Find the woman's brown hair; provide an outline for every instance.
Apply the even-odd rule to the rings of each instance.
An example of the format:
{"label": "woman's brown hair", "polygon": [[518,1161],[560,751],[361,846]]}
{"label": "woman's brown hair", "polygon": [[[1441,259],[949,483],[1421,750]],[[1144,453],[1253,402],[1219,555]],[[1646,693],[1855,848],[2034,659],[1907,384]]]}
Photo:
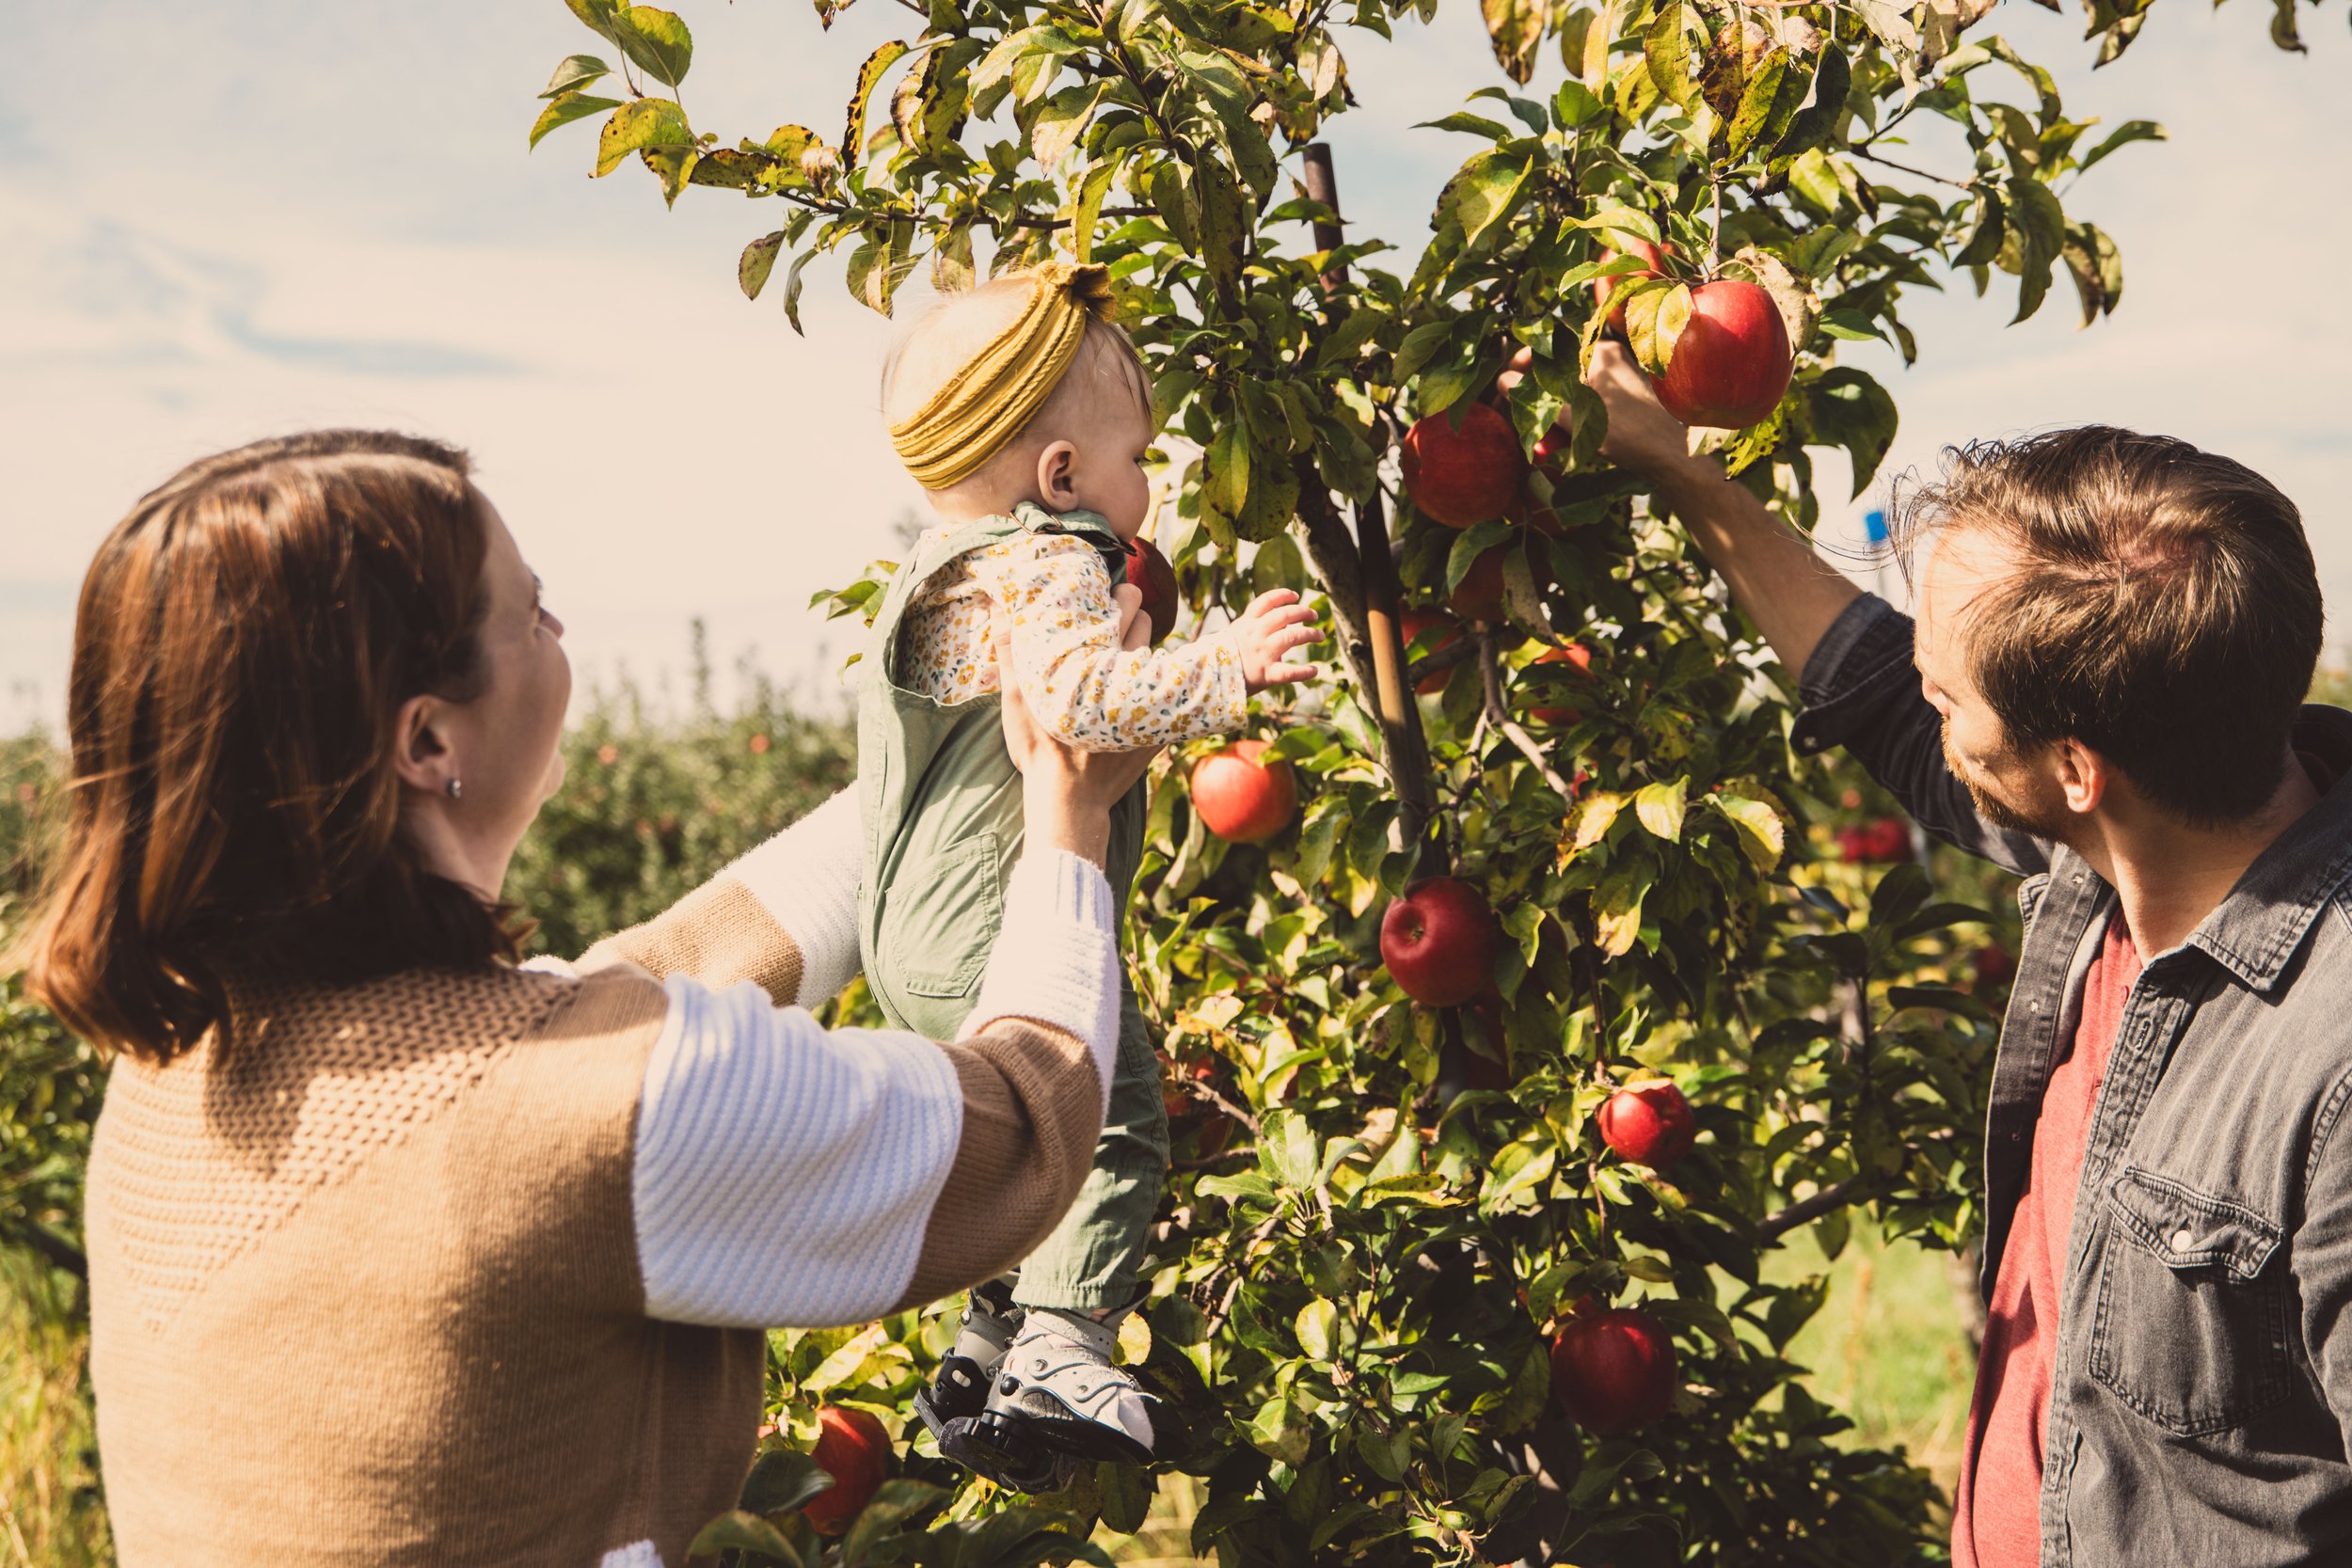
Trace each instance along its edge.
{"label": "woman's brown hair", "polygon": [[322,431],[255,443],[194,463],[139,501],[102,544],[80,594],[69,691],[72,785],[60,855],[24,955],[32,991],[87,1039],[151,1060],[169,1060],[228,1020],[227,978],[246,969],[343,982],[418,966],[475,966],[516,955],[508,913],[426,869],[401,830],[401,785],[392,767],[397,712],[406,698],[428,692],[465,702],[476,694],[487,530],[464,451],[425,438],[368,431]]}

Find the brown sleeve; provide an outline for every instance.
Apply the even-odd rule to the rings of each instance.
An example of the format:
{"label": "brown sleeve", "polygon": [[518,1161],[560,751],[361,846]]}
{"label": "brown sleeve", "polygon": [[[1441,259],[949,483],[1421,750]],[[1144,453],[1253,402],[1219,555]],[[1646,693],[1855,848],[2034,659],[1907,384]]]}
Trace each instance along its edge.
{"label": "brown sleeve", "polygon": [[1090,1167],[1102,1123],[1103,1087],[1087,1043],[1064,1031],[1019,1019],[1002,1019],[962,1042],[944,1047],[957,1071],[963,1098],[961,1140],[946,1181],[936,1202],[906,1294],[892,1311],[916,1306],[1003,1272],[1035,1248],[1056,1226],[1077,1196]]}
{"label": "brown sleeve", "polygon": [[761,986],[778,1006],[791,1006],[799,1000],[803,968],[802,952],[792,938],[742,882],[723,875],[692,892],[659,917],[597,942],[578,961],[582,972],[627,961],[658,977],[684,974],[716,990],[748,979]]}

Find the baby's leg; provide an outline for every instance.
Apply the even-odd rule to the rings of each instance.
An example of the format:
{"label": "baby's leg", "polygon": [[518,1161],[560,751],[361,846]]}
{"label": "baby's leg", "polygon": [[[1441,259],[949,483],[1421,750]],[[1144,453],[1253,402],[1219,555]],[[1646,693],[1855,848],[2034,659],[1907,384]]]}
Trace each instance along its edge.
{"label": "baby's leg", "polygon": [[1144,1291],[1140,1271],[1168,1170],[1168,1143],[1157,1059],[1134,993],[1122,986],[1120,1033],[1105,1124],[1082,1192],[1057,1229],[1022,1263],[1011,1304],[1021,1313],[1016,1335],[996,1366],[984,1414],[942,1442],[943,1451],[976,1468],[1030,1491],[1046,1472],[1038,1460],[1057,1453],[1084,1460],[1148,1461],[1154,1442],[1148,1401],[1130,1374],[1113,1365],[1118,1325]]}
{"label": "baby's leg", "polygon": [[1107,1112],[1090,1170],[1077,1198],[1051,1235],[1023,1262],[1014,1299],[1022,1307],[1081,1314],[1114,1324],[1143,1292],[1140,1270],[1168,1169],[1169,1143],[1159,1066],[1152,1040],[1132,989],[1122,983],[1120,1030]]}

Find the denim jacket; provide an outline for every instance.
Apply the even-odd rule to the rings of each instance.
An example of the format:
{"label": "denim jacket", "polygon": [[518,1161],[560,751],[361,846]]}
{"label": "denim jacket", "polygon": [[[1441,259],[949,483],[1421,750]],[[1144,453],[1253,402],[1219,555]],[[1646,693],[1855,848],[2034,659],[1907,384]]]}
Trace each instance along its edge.
{"label": "denim jacket", "polygon": [[[2312,705],[2299,720],[2295,744],[2335,771],[2335,787],[2267,848],[2185,942],[2151,958],[2130,993],[2090,1127],[2067,1246],[2041,1500],[2042,1568],[2352,1564],[2352,1136],[2337,1135],[2352,1093],[2352,712]],[[2021,874],[2026,936],[1997,1055],[1986,1133],[1983,1277],[1988,1296],[2027,1176],[2039,1108],[2056,1048],[2074,1031],[2086,973],[2117,899],[2112,887],[2066,848],[1985,822],[1943,760],[1940,718],[1920,693],[1909,619],[1867,595],[1845,610],[1805,667],[1795,743],[1805,752],[1843,745],[1935,836]]]}

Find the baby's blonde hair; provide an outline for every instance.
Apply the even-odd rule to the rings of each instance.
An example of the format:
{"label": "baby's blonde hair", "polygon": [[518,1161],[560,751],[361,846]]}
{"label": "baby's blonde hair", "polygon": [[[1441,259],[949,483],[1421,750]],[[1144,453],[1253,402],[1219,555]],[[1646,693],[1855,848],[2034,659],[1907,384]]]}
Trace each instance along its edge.
{"label": "baby's blonde hair", "polygon": [[[1010,276],[942,298],[915,318],[888,353],[882,372],[881,402],[884,427],[896,427],[918,410],[1000,334],[1026,306],[1036,286],[1026,276]],[[1060,429],[1079,399],[1099,390],[1102,380],[1114,378],[1149,419],[1152,405],[1152,384],[1127,331],[1114,322],[1089,319],[1075,358],[1027,422],[1009,438],[994,456],[1017,451],[1037,432]]]}

